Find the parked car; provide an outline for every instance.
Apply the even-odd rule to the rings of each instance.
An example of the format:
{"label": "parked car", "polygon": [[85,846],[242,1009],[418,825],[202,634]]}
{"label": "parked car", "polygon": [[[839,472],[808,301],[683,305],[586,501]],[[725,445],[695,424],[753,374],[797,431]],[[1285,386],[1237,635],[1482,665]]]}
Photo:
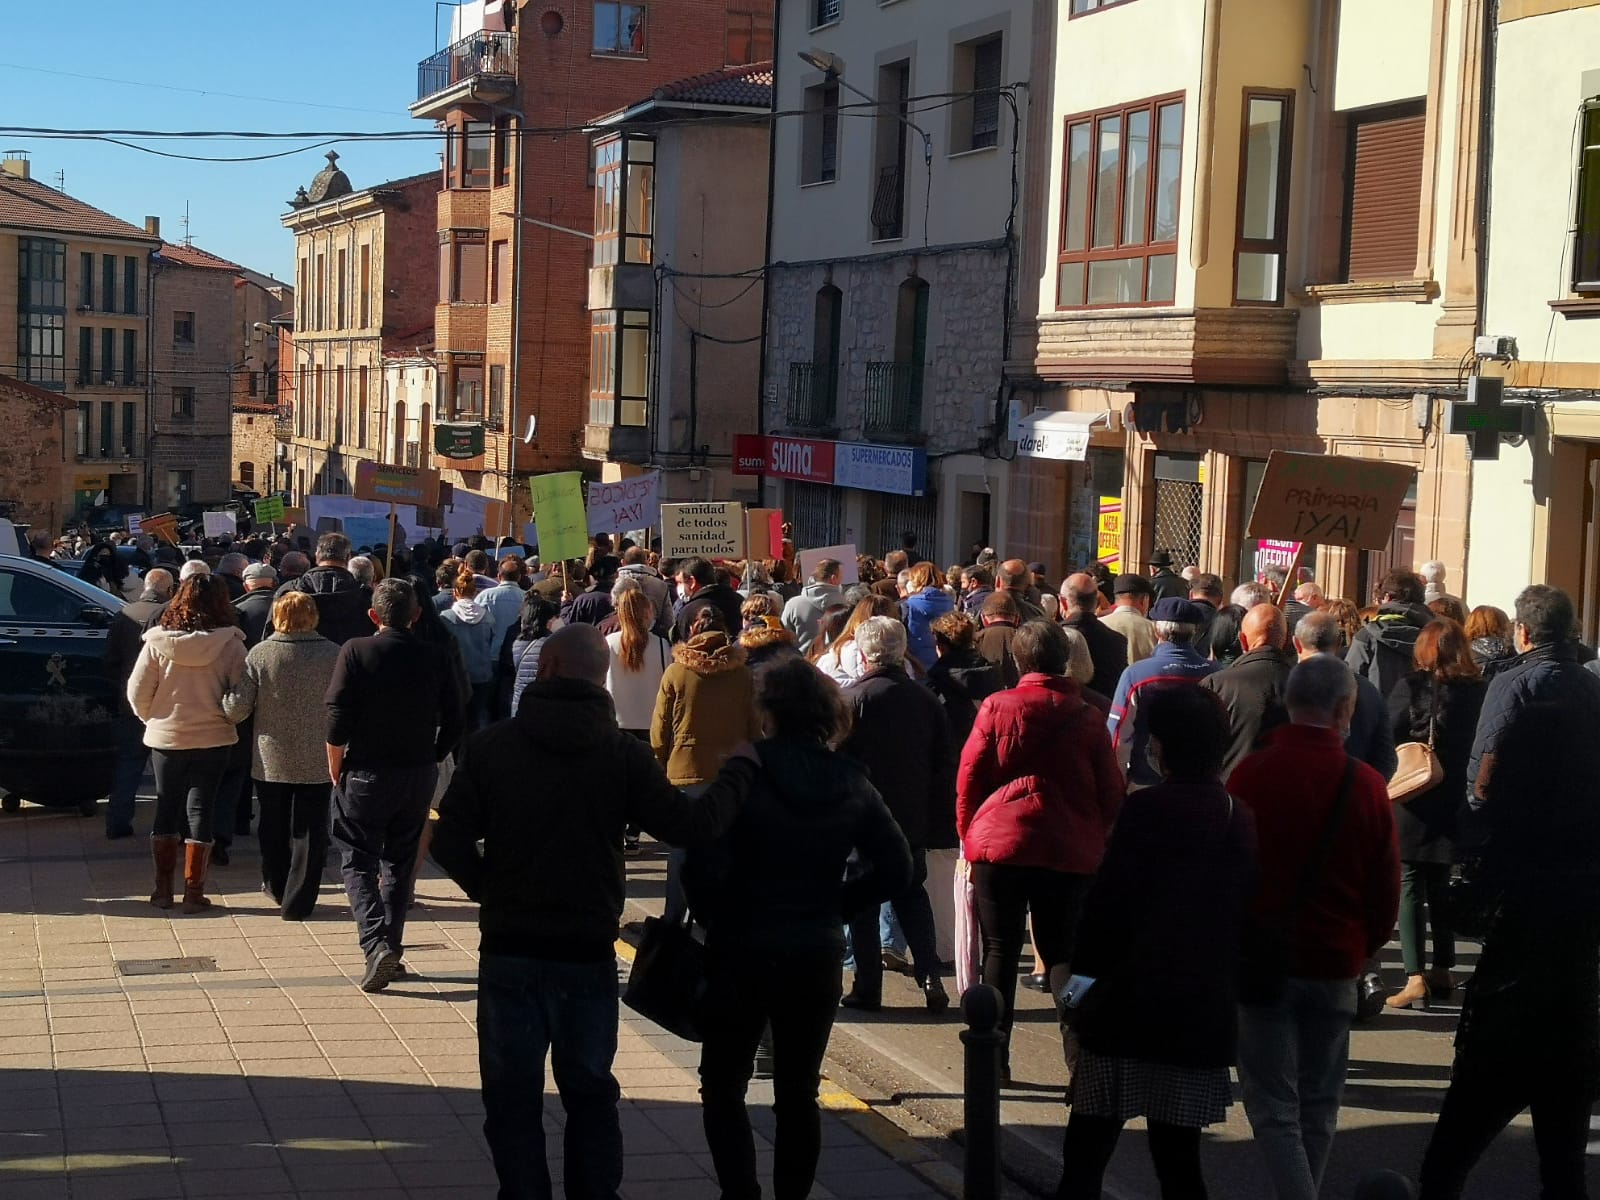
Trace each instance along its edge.
{"label": "parked car", "polygon": [[0,555],[0,807],[12,812],[26,799],[43,805],[76,807],[87,816],[94,812],[99,799],[109,794],[114,758],[113,723],[117,710],[116,683],[109,678],[104,662],[109,626],[122,607],[122,601],[50,565],[14,555]]}

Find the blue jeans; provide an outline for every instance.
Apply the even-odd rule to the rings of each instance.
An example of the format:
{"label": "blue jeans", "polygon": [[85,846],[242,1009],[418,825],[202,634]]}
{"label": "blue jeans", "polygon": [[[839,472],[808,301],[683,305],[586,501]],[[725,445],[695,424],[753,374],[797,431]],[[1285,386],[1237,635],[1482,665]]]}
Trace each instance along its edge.
{"label": "blue jeans", "polygon": [[113,778],[106,814],[106,827],[108,832],[132,827],[135,812],[136,794],[150,756],[149,748],[143,744],[145,727],[137,718],[130,715],[122,715],[117,718],[114,728],[114,761]]}
{"label": "blue jeans", "polygon": [[1356,1011],[1357,985],[1355,980],[1322,981],[1290,978],[1281,1001],[1270,1005],[1239,1006],[1238,1067],[1246,1113],[1272,1180],[1277,1200],[1317,1200],[1336,1128],[1347,1067],[1350,1027]]}
{"label": "blue jeans", "polygon": [[620,1089],[611,1071],[617,1048],[619,1010],[616,962],[574,963],[484,953],[480,960],[478,1009],[480,1070],[485,1114],[484,1129],[500,1183],[499,1200],[552,1200],[542,1116],[546,1053],[566,1115],[564,1138],[565,1192],[569,1200],[616,1200],[623,1173],[623,1148],[618,1109]]}

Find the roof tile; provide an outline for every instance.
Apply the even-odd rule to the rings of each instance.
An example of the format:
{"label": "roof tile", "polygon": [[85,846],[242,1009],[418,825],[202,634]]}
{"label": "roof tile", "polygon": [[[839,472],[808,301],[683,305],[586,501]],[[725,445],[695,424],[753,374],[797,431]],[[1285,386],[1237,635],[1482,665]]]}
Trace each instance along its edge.
{"label": "roof tile", "polygon": [[774,71],[772,62],[765,62],[707,72],[663,85],[655,90],[653,97],[656,101],[770,108],[773,102]]}
{"label": "roof tile", "polygon": [[136,238],[149,242],[158,240],[139,227],[119,219],[38,181],[0,173],[0,227],[20,228],[93,237]]}

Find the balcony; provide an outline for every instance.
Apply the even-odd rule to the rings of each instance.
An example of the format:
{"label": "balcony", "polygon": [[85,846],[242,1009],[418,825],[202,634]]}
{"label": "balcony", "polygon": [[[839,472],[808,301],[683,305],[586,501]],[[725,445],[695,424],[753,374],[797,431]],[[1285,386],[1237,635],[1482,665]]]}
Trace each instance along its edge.
{"label": "balcony", "polygon": [[890,165],[880,169],[871,212],[875,240],[892,240],[904,237],[904,171],[900,165]]}
{"label": "balcony", "polygon": [[868,362],[866,366],[864,403],[862,423],[863,437],[882,437],[898,441],[920,440],[921,436],[922,371],[916,364],[896,362]]}
{"label": "balcony", "polygon": [[468,36],[418,63],[417,99],[409,111],[417,118],[437,118],[461,104],[501,104],[515,94],[517,66],[515,37],[511,33],[482,31]]}
{"label": "balcony", "polygon": [[785,417],[788,426],[795,429],[814,430],[836,429],[837,363],[821,362],[790,362],[789,388]]}
{"label": "balcony", "polygon": [[640,465],[647,462],[650,456],[649,429],[641,426],[626,426],[589,422],[584,427],[580,451],[585,459]]}

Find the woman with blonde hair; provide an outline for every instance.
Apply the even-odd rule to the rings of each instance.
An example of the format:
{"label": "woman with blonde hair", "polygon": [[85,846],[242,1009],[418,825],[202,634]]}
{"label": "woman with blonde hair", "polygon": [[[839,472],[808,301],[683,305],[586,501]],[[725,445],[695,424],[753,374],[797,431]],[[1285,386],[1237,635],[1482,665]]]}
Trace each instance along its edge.
{"label": "woman with blonde hair", "polygon": [[1352,643],[1364,620],[1361,610],[1350,600],[1335,598],[1326,601],[1324,610],[1335,618],[1341,634],[1341,656]]}
{"label": "woman with blonde hair", "polygon": [[309,593],[289,592],[276,598],[272,611],[273,634],[248,651],[242,678],[222,699],[228,717],[239,723],[254,714],[251,774],[262,802],[258,831],[263,889],[279,907],[284,921],[304,921],[314,909],[329,844],[330,783],[327,768],[325,699],[341,647],[317,633],[319,612]]}
{"label": "woman with blonde hair", "polygon": [[815,661],[816,667],[842,686],[848,685],[867,673],[868,667],[855,641],[856,631],[863,622],[876,616],[898,616],[898,606],[894,600],[880,595],[872,595],[860,600],[851,612],[842,632]]}
{"label": "woman with blonde hair", "polygon": [[183,580],[157,626],[147,630],[127,685],[128,704],[145,727],[144,744],[151,748],[157,796],[151,838],[156,881],[150,900],[158,908],[171,908],[180,846],[184,857],[184,913],[202,912],[212,905],[203,893],[213,844],[213,817],[219,786],[237,738],[234,719],[224,710],[223,697],[239,680],[245,668],[245,640],[222,577],[206,574]]}

